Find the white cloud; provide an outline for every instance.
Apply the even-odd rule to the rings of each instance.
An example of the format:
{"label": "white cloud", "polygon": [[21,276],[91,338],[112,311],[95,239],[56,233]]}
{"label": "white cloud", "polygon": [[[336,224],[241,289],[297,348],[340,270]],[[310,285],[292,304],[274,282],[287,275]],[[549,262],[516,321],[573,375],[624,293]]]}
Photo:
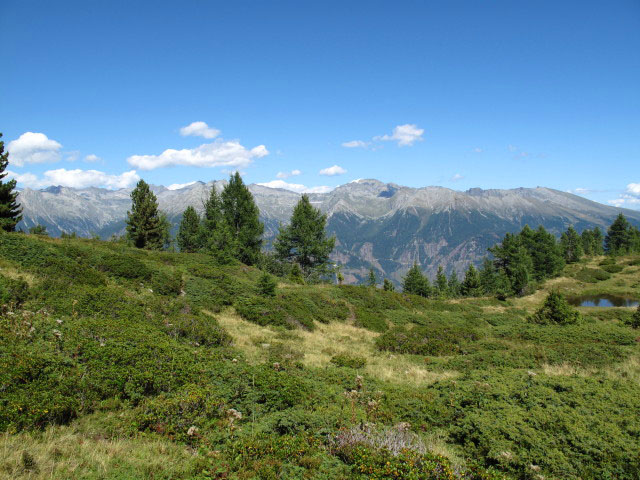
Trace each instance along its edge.
{"label": "white cloud", "polygon": [[221,132],[217,129],[209,127],[205,122],[200,121],[196,121],[187,126],[180,128],[180,134],[183,136],[199,136],[207,139],[211,139],[217,137]]}
{"label": "white cloud", "polygon": [[86,156],[85,155],[84,161],[90,163],[94,163],[99,162],[102,160],[101,158],[94,154],[90,154]]}
{"label": "white cloud", "polygon": [[178,190],[187,187],[196,183],[196,181],[193,181],[189,182],[181,184],[172,184],[166,187],[169,190]]}
{"label": "white cloud", "polygon": [[204,144],[192,149],[184,149],[180,150],[168,149],[158,155],[131,155],[127,160],[130,165],[143,170],[152,170],[157,168],[181,165],[182,166],[209,167],[230,167],[241,168],[250,165],[254,158],[260,158],[266,156],[269,152],[263,144],[249,150],[242,145],[237,140],[229,141],[218,140],[208,144]]}
{"label": "white cloud", "polygon": [[284,179],[288,178],[292,176],[296,176],[301,175],[301,171],[297,169],[295,169],[289,172],[278,172],[276,176],[276,177],[280,179]]}
{"label": "white cloud", "polygon": [[319,174],[321,175],[330,176],[334,176],[343,174],[347,173],[347,170],[337,165],[333,165],[333,166],[320,170]]}
{"label": "white cloud", "polygon": [[640,183],[629,183],[626,188],[626,192],[631,195],[635,195],[640,196]]}
{"label": "white cloud", "polygon": [[10,155],[9,159],[11,164],[18,166],[22,166],[26,164],[45,163],[50,163],[59,161],[61,157],[60,149],[63,147],[57,141],[49,139],[44,133],[25,132],[17,139],[9,142],[7,149]]}
{"label": "white cloud", "polygon": [[54,170],[45,171],[41,179],[31,173],[19,174],[12,172],[8,172],[11,177],[16,179],[18,183],[26,187],[33,188],[41,188],[52,185],[58,185],[75,188],[102,187],[110,189],[117,189],[129,187],[136,183],[140,179],[135,170],[128,171],[118,175],[114,175],[95,170],[83,170],[79,169],[69,170],[63,168]]}
{"label": "white cloud", "polygon": [[366,148],[369,144],[366,142],[359,140],[351,140],[353,141],[343,142],[341,145],[346,148]]}
{"label": "white cloud", "polygon": [[386,135],[374,137],[374,140],[389,141],[397,141],[399,146],[412,146],[415,142],[423,140],[422,136],[425,131],[414,124],[405,124],[394,127],[392,135]]}
{"label": "white cloud", "polygon": [[476,147],[472,150],[476,153],[481,153],[485,150],[484,149],[480,147]]}
{"label": "white cloud", "polygon": [[324,186],[308,187],[304,185],[300,184],[296,184],[288,183],[282,180],[273,180],[273,181],[262,183],[256,184],[270,188],[277,188],[284,189],[292,191],[299,193],[326,193],[332,190],[335,187]]}
{"label": "white cloud", "polygon": [[456,173],[451,177],[451,181],[455,182],[463,179],[464,177],[464,176],[458,173]]}
{"label": "white cloud", "polygon": [[617,198],[619,199],[614,199],[606,201],[608,202],[608,203],[617,207],[621,207],[625,203],[625,199],[621,198]]}
{"label": "white cloud", "polygon": [[594,192],[590,189],[579,187],[572,190],[568,190],[568,193],[571,193],[579,195],[586,195],[591,193]]}

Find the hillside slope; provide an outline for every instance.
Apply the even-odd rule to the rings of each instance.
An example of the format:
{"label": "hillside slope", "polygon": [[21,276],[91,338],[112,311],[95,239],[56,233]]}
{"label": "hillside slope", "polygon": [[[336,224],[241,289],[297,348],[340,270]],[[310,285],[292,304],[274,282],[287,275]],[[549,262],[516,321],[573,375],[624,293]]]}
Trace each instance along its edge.
{"label": "hillside slope", "polygon": [[[241,265],[216,266],[206,255],[150,252],[132,249],[122,244],[78,239],[52,239],[16,234],[0,235],[0,293],[3,303],[0,318],[0,430],[8,432],[0,438],[0,474],[12,478],[160,478],[164,479],[259,478],[363,478],[496,479],[565,478],[569,479],[636,478],[640,465],[637,453],[640,400],[640,347],[637,332],[625,323],[633,315],[630,309],[583,309],[584,318],[578,325],[536,325],[526,320],[542,300],[543,294],[502,302],[490,298],[442,301],[354,286],[296,285],[280,280],[275,297],[261,296],[256,286],[260,271]],[[640,263],[637,258],[620,258],[617,270],[601,287],[612,293],[640,295]],[[549,285],[574,293],[600,288],[580,271],[599,268],[597,259],[570,267],[568,277],[553,280]]]}
{"label": "hillside slope", "polygon": [[[497,242],[505,233],[518,231],[526,224],[535,226],[542,224],[551,232],[559,234],[572,224],[579,231],[597,226],[605,229],[622,210],[632,223],[640,224],[640,212],[605,206],[578,196],[546,188],[502,190],[473,189],[461,192],[439,187],[412,188],[370,180],[360,180],[339,187],[326,194],[310,194],[311,202],[329,215],[328,231],[337,237],[334,259],[345,266],[344,272],[348,284],[362,281],[372,266],[379,275],[398,281],[415,260],[433,277],[440,263],[449,271],[455,270],[461,273],[470,262],[478,262],[486,253],[486,249]],[[110,191],[94,188],[79,190],[63,187],[51,187],[42,191],[24,190],[19,194],[24,211],[23,229],[38,224],[45,225],[50,233],[57,236],[63,231],[89,236],[95,232],[104,238],[123,231],[126,213],[130,205],[129,190]],[[251,185],[251,190],[259,206],[267,240],[271,242],[281,223],[286,223],[300,195],[291,191]],[[175,228],[187,206],[195,206],[199,211],[213,183],[198,182],[178,190],[170,190],[164,187],[153,187],[161,207],[168,215]],[[216,182],[217,188],[221,189],[225,182]]]}

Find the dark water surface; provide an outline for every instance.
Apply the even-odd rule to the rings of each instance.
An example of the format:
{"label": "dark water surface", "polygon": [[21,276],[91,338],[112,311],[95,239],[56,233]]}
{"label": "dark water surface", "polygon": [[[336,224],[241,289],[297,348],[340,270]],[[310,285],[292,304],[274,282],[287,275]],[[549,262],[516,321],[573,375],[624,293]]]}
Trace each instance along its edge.
{"label": "dark water surface", "polygon": [[568,301],[571,305],[585,307],[636,307],[640,302],[636,299],[606,294],[602,294],[598,295],[586,295],[568,298]]}

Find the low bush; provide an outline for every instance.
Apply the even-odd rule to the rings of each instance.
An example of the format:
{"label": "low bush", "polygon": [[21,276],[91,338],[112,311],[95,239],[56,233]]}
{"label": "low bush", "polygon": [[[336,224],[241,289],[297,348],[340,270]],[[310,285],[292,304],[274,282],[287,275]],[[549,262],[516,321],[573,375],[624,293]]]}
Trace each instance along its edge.
{"label": "low bush", "polygon": [[333,356],[330,361],[335,365],[339,367],[346,367],[356,369],[361,369],[365,367],[366,363],[366,358],[354,355],[344,353]]}
{"label": "low bush", "polygon": [[621,272],[624,268],[624,265],[613,264],[611,265],[606,265],[602,267],[603,270],[607,272],[612,274]]}
{"label": "low bush", "polygon": [[599,281],[607,280],[612,277],[609,273],[601,269],[587,268],[583,268],[575,274],[575,278],[583,282],[590,283],[596,283]]}
{"label": "low bush", "polygon": [[379,350],[429,356],[452,355],[461,352],[464,346],[479,339],[480,335],[475,329],[463,326],[445,325],[433,325],[429,326],[416,326],[411,329],[402,326],[394,327],[383,334],[376,339],[376,345]]}
{"label": "low bush", "polygon": [[154,293],[167,296],[176,296],[181,293],[183,284],[182,277],[182,273],[179,271],[175,271],[170,274],[159,271],[153,273],[151,283],[151,287]]}
{"label": "low bush", "polygon": [[530,318],[532,322],[545,325],[546,324],[567,325],[577,323],[581,318],[580,313],[575,309],[569,305],[563,295],[556,291],[550,292],[541,308]]}
{"label": "low bush", "polygon": [[11,308],[16,308],[23,304],[27,299],[29,295],[29,286],[25,280],[20,277],[16,279],[4,276],[0,274],[0,306],[7,306]]}
{"label": "low bush", "polygon": [[127,279],[135,279],[146,280],[151,277],[151,272],[146,265],[139,260],[131,256],[111,254],[110,255],[101,257],[97,265],[97,268],[102,271],[114,276]]}

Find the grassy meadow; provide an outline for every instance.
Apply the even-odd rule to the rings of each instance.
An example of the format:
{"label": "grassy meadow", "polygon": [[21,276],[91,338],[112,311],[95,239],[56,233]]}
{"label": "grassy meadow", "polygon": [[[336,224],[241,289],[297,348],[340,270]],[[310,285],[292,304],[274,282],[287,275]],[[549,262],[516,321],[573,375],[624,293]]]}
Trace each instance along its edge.
{"label": "grassy meadow", "polygon": [[500,301],[493,298],[438,300],[359,286],[298,285],[279,278],[275,297],[261,295],[257,285],[261,271],[239,264],[219,266],[207,255],[143,251],[116,242],[0,234],[0,469],[0,478],[37,479],[559,479],[640,479],[640,331],[629,326],[634,308],[578,308],[582,318],[574,325],[540,325],[529,320],[553,289],[567,295],[606,293],[640,298],[640,257],[590,258],[566,267],[563,276],[547,281],[532,295]]}

